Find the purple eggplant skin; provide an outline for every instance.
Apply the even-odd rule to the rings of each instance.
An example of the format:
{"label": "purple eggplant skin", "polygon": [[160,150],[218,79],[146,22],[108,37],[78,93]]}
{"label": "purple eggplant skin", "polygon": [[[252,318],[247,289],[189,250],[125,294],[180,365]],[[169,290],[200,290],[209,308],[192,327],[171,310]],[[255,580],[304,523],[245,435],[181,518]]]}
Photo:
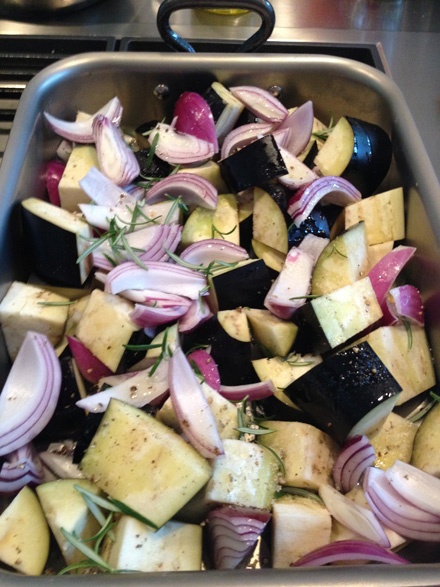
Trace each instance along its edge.
{"label": "purple eggplant skin", "polygon": [[228,310],[238,308],[239,306],[264,309],[264,300],[272,284],[272,279],[269,270],[263,260],[259,259],[244,265],[232,268],[224,273],[214,274],[210,279],[210,286],[214,293],[217,300],[217,310]]}
{"label": "purple eggplant skin", "polygon": [[287,387],[284,391],[291,401],[311,417],[317,427],[328,433],[338,442],[342,444],[353,427],[375,407],[398,394],[403,390],[368,343],[362,342],[326,358]]}
{"label": "purple eggplant skin", "polygon": [[289,248],[300,244],[307,234],[312,234],[319,237],[326,238],[330,238],[330,229],[328,220],[323,210],[317,207],[311,213],[298,227],[293,223],[290,224],[288,231],[288,240]]}
{"label": "purple eggplant skin", "polygon": [[253,355],[253,347],[252,343],[239,341],[228,334],[223,328],[219,322],[216,315],[215,315],[192,332],[181,335],[181,346],[186,354],[192,349],[202,346],[207,346],[211,347],[211,355],[219,370],[220,380],[223,385],[238,385],[250,383],[255,383],[259,381],[251,362]]}
{"label": "purple eggplant skin", "polygon": [[277,145],[272,135],[268,135],[258,139],[227,157],[219,161],[220,171],[228,187],[232,193],[237,193],[249,188],[259,186],[263,186],[273,179],[288,173],[285,163]]}
{"label": "purple eggplant skin", "polygon": [[363,197],[367,197],[373,194],[382,182],[387,174],[391,164],[393,152],[392,143],[387,133],[378,125],[347,116],[346,118],[352,128],[354,136],[354,144],[352,157],[342,175],[343,178],[351,182],[361,193]]}
{"label": "purple eggplant skin", "polygon": [[298,333],[294,345],[294,350],[301,354],[306,354],[310,353],[316,355],[321,355],[330,352],[332,349],[328,341],[324,331],[316,315],[311,302],[307,302],[296,310],[291,320],[298,326]]}

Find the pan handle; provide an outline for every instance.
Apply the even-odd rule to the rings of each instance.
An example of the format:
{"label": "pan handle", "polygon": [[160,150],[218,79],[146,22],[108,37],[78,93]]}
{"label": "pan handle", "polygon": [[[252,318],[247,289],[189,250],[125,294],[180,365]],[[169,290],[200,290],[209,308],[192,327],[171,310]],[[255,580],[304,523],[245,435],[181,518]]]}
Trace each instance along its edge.
{"label": "pan handle", "polygon": [[275,14],[271,3],[267,0],[163,0],[159,7],[157,15],[157,28],[163,40],[172,48],[177,51],[195,53],[194,48],[171,28],[169,21],[173,12],[183,9],[206,8],[215,9],[226,8],[230,8],[232,3],[234,8],[248,10],[257,13],[261,18],[261,25],[259,30],[238,47],[237,52],[250,52],[255,51],[270,37],[275,25]]}

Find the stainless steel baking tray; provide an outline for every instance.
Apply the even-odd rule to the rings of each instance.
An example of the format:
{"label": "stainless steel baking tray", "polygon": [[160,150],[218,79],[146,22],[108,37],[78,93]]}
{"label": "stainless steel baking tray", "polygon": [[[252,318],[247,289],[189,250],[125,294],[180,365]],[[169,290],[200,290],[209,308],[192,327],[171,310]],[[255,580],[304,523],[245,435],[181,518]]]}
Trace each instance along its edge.
{"label": "stainless steel baking tray", "polygon": [[[381,125],[391,134],[394,152],[393,164],[381,188],[403,186],[406,195],[407,243],[418,247],[410,278],[422,291],[427,313],[429,335],[436,363],[440,364],[440,322],[438,308],[440,297],[440,188],[411,115],[399,90],[390,78],[369,66],[348,59],[318,55],[228,55],[222,54],[172,55],[163,53],[137,54],[89,53],[66,59],[48,67],[32,79],[22,96],[0,171],[0,299],[13,279],[27,279],[27,256],[22,247],[17,203],[23,198],[44,195],[43,171],[45,162],[54,155],[58,140],[45,125],[42,114],[45,109],[60,117],[74,117],[77,110],[93,112],[114,95],[118,95],[125,107],[123,124],[131,128],[144,121],[169,116],[174,99],[184,90],[202,91],[214,78],[227,85],[252,84],[264,87],[281,86],[286,104],[299,104],[308,99],[313,100],[317,116],[353,115]],[[306,586],[416,586],[440,584],[440,547],[414,544],[406,553],[415,564],[405,567],[378,565],[308,569],[218,572],[200,573],[189,572],[160,574],[65,577],[26,577],[0,572],[0,585],[64,585],[88,584],[100,586],[121,584],[127,587],[144,584],[166,587],[173,585],[193,586],[208,580],[213,587],[226,587],[238,584],[269,587],[290,584]],[[4,381],[8,368],[4,346],[0,340],[0,379]]]}

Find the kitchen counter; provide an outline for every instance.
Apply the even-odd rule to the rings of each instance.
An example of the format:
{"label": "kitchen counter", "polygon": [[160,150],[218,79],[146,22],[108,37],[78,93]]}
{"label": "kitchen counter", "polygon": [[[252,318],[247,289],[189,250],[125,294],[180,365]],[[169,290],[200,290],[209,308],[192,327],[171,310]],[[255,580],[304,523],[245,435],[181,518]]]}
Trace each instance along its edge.
{"label": "kitchen counter", "polygon": [[[276,25],[269,42],[334,43],[361,43],[376,45],[384,59],[385,70],[394,79],[401,89],[412,113],[436,173],[440,179],[440,150],[438,146],[440,131],[440,3],[436,0],[271,0],[276,14]],[[0,19],[0,35],[112,36],[121,39],[128,37],[158,39],[159,35],[156,26],[156,13],[161,0],[101,0],[95,4],[77,12],[39,15],[27,17],[17,12],[11,17]],[[258,28],[260,21],[258,16],[252,13],[237,17],[212,15],[203,10],[180,10],[172,16],[171,24],[176,31],[189,41],[209,39],[239,40],[247,38]]]}

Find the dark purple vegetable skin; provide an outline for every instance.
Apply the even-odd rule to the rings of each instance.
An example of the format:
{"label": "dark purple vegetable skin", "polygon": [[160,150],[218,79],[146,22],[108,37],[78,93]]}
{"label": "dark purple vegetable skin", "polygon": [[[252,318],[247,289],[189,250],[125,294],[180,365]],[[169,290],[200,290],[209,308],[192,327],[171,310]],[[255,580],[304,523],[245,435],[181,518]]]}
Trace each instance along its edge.
{"label": "dark purple vegetable skin", "polygon": [[392,144],[388,135],[380,126],[352,117],[347,117],[347,119],[352,128],[354,135],[353,153],[350,161],[342,175],[343,178],[349,181],[366,197],[374,193],[381,183],[387,174],[392,160]]}
{"label": "dark purple vegetable skin", "polygon": [[310,416],[317,426],[329,434],[338,442],[342,444],[353,427],[377,405],[401,392],[400,386],[367,342],[363,342],[326,358],[286,388],[285,393],[297,406]]}

